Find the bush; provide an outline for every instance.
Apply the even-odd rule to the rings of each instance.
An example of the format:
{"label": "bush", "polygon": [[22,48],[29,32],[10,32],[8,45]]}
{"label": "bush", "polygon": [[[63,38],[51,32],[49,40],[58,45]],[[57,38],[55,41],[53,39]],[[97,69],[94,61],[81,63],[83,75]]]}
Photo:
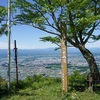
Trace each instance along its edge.
{"label": "bush", "polygon": [[33,82],[38,82],[43,80],[43,77],[40,75],[34,75],[32,78]]}
{"label": "bush", "polygon": [[87,87],[87,81],[86,83],[87,74],[80,74],[80,72],[76,71],[74,71],[72,75],[69,76],[69,85],[72,90],[82,90],[82,91],[86,89]]}
{"label": "bush", "polygon": [[1,77],[0,78],[0,96],[4,94],[7,94],[7,81]]}
{"label": "bush", "polygon": [[0,89],[7,89],[7,81],[1,77],[0,78]]}
{"label": "bush", "polygon": [[19,80],[17,85],[16,81],[11,82],[11,89],[14,90],[23,89],[27,86],[27,82],[26,84],[23,80]]}

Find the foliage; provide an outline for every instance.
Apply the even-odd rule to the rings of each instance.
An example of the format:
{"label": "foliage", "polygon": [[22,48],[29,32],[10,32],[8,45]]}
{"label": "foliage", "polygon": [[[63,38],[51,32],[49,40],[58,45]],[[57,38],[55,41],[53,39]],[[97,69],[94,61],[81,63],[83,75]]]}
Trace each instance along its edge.
{"label": "foliage", "polygon": [[87,90],[83,92],[72,91],[74,92],[67,93],[64,95],[62,100],[99,100],[99,94],[95,93],[96,92],[92,93]]}
{"label": "foliage", "polygon": [[[85,45],[90,38],[94,39],[94,37],[99,37],[97,35],[93,34],[93,31],[97,28],[100,23],[100,5],[100,1],[98,0],[64,0],[60,0],[58,3],[57,0],[36,0],[32,1],[24,0],[15,0],[14,4],[16,5],[16,6],[20,11],[16,16],[15,18],[17,23],[23,24],[30,25],[43,31],[59,36],[61,35],[61,22],[65,22],[67,25],[67,33],[66,31],[68,42],[70,43],[76,47],[77,46],[76,43],[81,43]],[[77,5],[79,6],[76,6]],[[52,40],[51,41],[52,43]]]}
{"label": "foliage", "polygon": [[69,76],[69,83],[70,89],[74,90],[78,90],[81,91],[86,90],[87,86],[88,88],[87,84],[86,79],[87,81],[87,73],[83,74],[79,74],[81,73],[77,71],[74,71],[72,75]]}
{"label": "foliage", "polygon": [[56,36],[57,37],[53,37],[49,36],[48,37],[44,37],[40,38],[40,41],[47,42],[47,41],[57,45],[58,47],[54,49],[56,50],[60,49],[60,38]]}
{"label": "foliage", "polygon": [[7,8],[6,8],[2,6],[0,6],[0,34],[3,34],[7,26],[6,23],[7,22],[6,18],[7,12]]}
{"label": "foliage", "polygon": [[15,91],[19,89],[23,89],[28,86],[30,85],[22,80],[19,80],[17,85],[16,81],[11,82],[11,88],[14,92]]}
{"label": "foliage", "polygon": [[41,38],[40,37],[41,41],[46,42],[47,41],[57,44],[59,46],[60,41],[59,38],[60,37],[53,37],[50,36]]}
{"label": "foliage", "polygon": [[0,78],[0,95],[7,93],[6,89],[7,91],[7,81],[1,77]]}
{"label": "foliage", "polygon": [[7,13],[7,9],[5,7],[1,6],[0,7],[0,23],[4,20],[5,16]]}
{"label": "foliage", "polygon": [[1,77],[0,78],[0,89],[6,89],[7,85],[7,84],[6,80]]}

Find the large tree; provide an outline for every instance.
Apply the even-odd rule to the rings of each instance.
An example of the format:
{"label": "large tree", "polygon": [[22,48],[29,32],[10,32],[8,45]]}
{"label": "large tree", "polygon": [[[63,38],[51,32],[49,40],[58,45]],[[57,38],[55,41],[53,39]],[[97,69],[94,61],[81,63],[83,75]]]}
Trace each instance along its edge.
{"label": "large tree", "polygon": [[[91,72],[94,73],[96,78],[99,78],[99,71],[96,62],[92,53],[85,47],[86,43],[90,40],[90,41],[99,39],[100,35],[100,33],[94,34],[94,30],[99,28],[100,22],[100,0],[15,0],[15,4],[18,8],[19,9],[15,18],[17,23],[29,25],[33,27],[51,34],[55,35],[61,39],[62,38],[62,29],[66,28],[66,31],[63,31],[64,34],[65,32],[66,39],[65,37],[65,41],[67,40],[70,44],[79,49],[82,54],[88,63],[89,67]],[[66,23],[62,25],[61,23]]]}

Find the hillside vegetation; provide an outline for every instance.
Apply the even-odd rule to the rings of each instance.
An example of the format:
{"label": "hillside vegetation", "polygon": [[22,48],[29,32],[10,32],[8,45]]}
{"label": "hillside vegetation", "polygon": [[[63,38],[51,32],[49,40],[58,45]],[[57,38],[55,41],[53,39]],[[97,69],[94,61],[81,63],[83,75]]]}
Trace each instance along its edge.
{"label": "hillside vegetation", "polygon": [[7,83],[4,79],[0,78],[0,100],[100,100],[100,91],[98,87],[99,87],[100,87],[99,85],[97,88],[97,86],[94,87],[94,91],[92,94],[88,89],[88,84],[86,82],[86,76],[88,75],[84,74],[80,74],[80,73],[76,71],[71,75],[69,77],[69,92],[65,94],[62,93],[61,86],[61,80],[60,78],[56,78],[44,77],[40,75],[31,76],[27,76],[25,80],[20,80],[18,86],[16,85],[16,81],[11,82],[11,90],[9,93],[7,90]]}

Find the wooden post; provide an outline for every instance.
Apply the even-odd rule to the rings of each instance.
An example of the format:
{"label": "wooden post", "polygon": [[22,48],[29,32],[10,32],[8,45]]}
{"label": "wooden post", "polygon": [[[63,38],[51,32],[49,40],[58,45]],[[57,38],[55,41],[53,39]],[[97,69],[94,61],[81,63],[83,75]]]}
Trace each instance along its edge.
{"label": "wooden post", "polygon": [[15,58],[16,70],[16,80],[18,86],[18,72],[17,59],[17,49],[16,44],[16,40],[14,40],[14,48],[15,54]]}
{"label": "wooden post", "polygon": [[63,93],[69,92],[68,91],[68,75],[67,62],[67,46],[66,33],[66,24],[67,23],[63,22],[61,24],[61,62],[62,76],[62,87]]}

